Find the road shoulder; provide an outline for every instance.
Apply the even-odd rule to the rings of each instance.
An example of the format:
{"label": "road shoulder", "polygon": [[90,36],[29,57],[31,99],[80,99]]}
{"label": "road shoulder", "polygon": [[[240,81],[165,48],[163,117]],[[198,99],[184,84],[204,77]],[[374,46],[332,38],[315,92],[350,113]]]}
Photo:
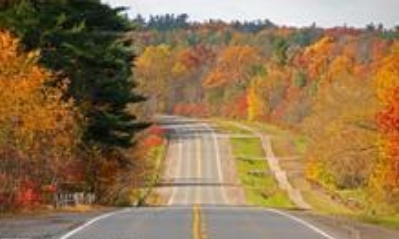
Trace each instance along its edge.
{"label": "road shoulder", "polygon": [[2,238],[57,238],[66,233],[82,225],[91,219],[110,212],[118,210],[115,208],[102,207],[95,210],[84,212],[71,211],[69,212],[45,212],[26,214],[12,215],[14,216],[0,218],[0,234]]}

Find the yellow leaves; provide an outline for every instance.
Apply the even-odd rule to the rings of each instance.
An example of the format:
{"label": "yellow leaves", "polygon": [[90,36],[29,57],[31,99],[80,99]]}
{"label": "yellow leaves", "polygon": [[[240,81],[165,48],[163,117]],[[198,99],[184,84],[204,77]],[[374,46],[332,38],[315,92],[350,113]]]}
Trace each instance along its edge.
{"label": "yellow leaves", "polygon": [[160,91],[165,85],[171,74],[173,60],[170,47],[166,45],[162,44],[157,46],[150,46],[145,49],[142,55],[138,57],[135,63],[136,67],[136,72],[138,76],[138,79],[142,85],[143,90],[153,90]]}
{"label": "yellow leaves", "polygon": [[39,136],[52,135],[52,139],[55,141],[62,137],[69,138],[67,141],[72,142],[77,125],[75,124],[75,112],[73,112],[73,105],[62,101],[62,89],[55,87],[46,87],[45,84],[52,77],[50,72],[36,64],[39,52],[21,53],[18,48],[18,42],[8,32],[0,32],[0,120],[0,133],[5,134],[12,134],[18,144],[29,145],[33,145]]}
{"label": "yellow leaves", "polygon": [[245,45],[243,46],[233,46],[227,47],[222,51],[217,59],[216,65],[214,69],[208,75],[203,82],[204,86],[209,88],[221,86],[229,82],[234,83],[240,83],[244,82],[248,80],[251,73],[250,71],[252,67],[260,62],[260,58],[258,50],[256,48],[249,46]]}
{"label": "yellow leaves", "polygon": [[322,39],[310,46],[306,48],[302,57],[307,63],[306,66],[311,77],[317,77],[327,66],[329,62],[328,62],[331,56],[332,56],[332,52],[335,46],[334,38],[330,37],[323,37]]}
{"label": "yellow leaves", "polygon": [[307,179],[315,181],[319,181],[320,177],[321,178],[323,166],[319,161],[312,159],[308,159],[306,165],[306,175]]}
{"label": "yellow leaves", "polygon": [[180,76],[184,75],[188,73],[188,70],[186,66],[180,62],[176,62],[173,67],[172,69],[172,73],[177,76],[179,77]]}
{"label": "yellow leaves", "polygon": [[261,92],[259,90],[259,84],[258,82],[263,80],[260,78],[256,78],[252,80],[251,85],[248,90],[247,96],[248,112],[248,119],[249,121],[253,121],[259,119],[263,116],[263,112],[266,110],[265,103],[261,96]]}
{"label": "yellow leaves", "polygon": [[305,49],[305,54],[326,53],[331,51],[334,44],[334,39],[331,37],[328,36],[321,38],[319,41],[310,46]]}
{"label": "yellow leaves", "polygon": [[341,79],[343,80],[354,72],[354,68],[355,64],[354,59],[348,56],[344,55],[336,56],[329,66],[329,68],[327,74],[328,79],[331,81],[334,79],[338,79],[337,80]]}
{"label": "yellow leaves", "polygon": [[390,55],[383,59],[379,69],[377,71],[376,77],[377,91],[377,95],[384,105],[387,102],[392,101],[395,96],[394,89],[399,86],[399,42],[397,42],[392,46]]}

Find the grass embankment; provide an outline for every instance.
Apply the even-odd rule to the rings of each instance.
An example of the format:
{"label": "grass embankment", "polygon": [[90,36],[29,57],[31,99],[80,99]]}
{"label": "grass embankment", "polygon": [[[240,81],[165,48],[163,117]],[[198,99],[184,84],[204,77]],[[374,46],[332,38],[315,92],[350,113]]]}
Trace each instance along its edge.
{"label": "grass embankment", "polygon": [[[308,145],[308,141],[306,137],[297,133],[287,130],[282,129],[276,126],[260,123],[255,123],[241,122],[270,136],[273,150],[276,156],[280,158],[280,165],[289,174],[289,179],[293,186],[301,191],[305,200],[312,206],[314,211],[321,214],[333,215],[353,218],[360,221],[379,225],[387,227],[399,229],[399,214],[391,215],[372,215],[366,204],[368,195],[365,191],[360,189],[354,190],[337,190],[331,191],[332,194],[341,198],[341,200],[354,202],[359,205],[363,205],[365,209],[361,209],[351,208],[333,198],[329,195],[311,186],[309,182],[306,180],[304,172],[305,168],[305,156]],[[303,172],[298,174],[301,170]],[[296,172],[295,174],[289,172]]]}
{"label": "grass embankment", "polygon": [[245,124],[270,136],[271,143],[274,154],[280,159],[280,167],[287,172],[288,178],[293,186],[301,191],[304,198],[312,207],[317,212],[321,213],[338,215],[343,214],[347,215],[353,213],[350,209],[334,201],[327,195],[325,195],[321,192],[314,189],[305,178],[305,156],[308,145],[308,141],[306,137],[300,134],[287,130],[279,128],[278,126],[261,123],[250,123],[246,122]]}
{"label": "grass embankment", "polygon": [[[291,208],[295,206],[290,201],[286,193],[278,187],[273,175],[269,170],[268,164],[265,158],[265,154],[261,145],[260,139],[256,138],[248,138],[232,137],[231,140],[233,157],[234,156],[237,161],[236,162],[237,174],[245,192],[247,202],[252,205],[261,206],[280,208]],[[233,134],[238,134],[251,135],[251,133],[226,122],[219,122],[217,123],[219,130]]]}

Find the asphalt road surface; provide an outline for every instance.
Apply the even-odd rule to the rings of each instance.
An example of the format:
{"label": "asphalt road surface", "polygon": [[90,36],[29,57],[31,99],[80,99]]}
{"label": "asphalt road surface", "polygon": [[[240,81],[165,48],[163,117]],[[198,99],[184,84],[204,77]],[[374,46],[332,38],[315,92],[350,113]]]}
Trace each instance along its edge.
{"label": "asphalt road surface", "polygon": [[229,201],[226,195],[227,184],[224,179],[222,157],[216,133],[208,124],[175,117],[163,117],[162,122],[168,133],[169,141],[169,149],[167,159],[167,171],[165,177],[167,187],[169,181],[169,194],[168,205],[191,205],[195,204],[208,205],[229,205]]}
{"label": "asphalt road surface", "polygon": [[167,161],[167,168],[163,185],[168,194],[167,206],[155,208],[132,208],[106,214],[96,218],[65,234],[60,239],[196,239],[339,239],[347,238],[336,231],[326,228],[322,229],[315,225],[285,212],[269,209],[232,206],[232,200],[226,196],[230,186],[226,181],[224,165],[217,133],[206,123],[193,121],[178,117],[162,117],[161,122],[168,132],[169,142]]}
{"label": "asphalt road surface", "polygon": [[334,237],[310,224],[277,211],[269,211],[264,209],[248,208],[224,207],[215,207],[207,206],[196,210],[190,207],[185,206],[181,207],[146,208],[124,210],[110,215],[106,214],[103,218],[86,224],[74,231],[60,238],[65,239],[69,238],[78,239],[192,239],[293,239],[337,239],[341,237]]}

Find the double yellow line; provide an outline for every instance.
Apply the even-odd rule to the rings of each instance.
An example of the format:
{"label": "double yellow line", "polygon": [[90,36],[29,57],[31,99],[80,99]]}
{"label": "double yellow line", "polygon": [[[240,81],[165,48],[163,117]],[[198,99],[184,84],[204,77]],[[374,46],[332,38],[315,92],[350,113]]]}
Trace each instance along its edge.
{"label": "double yellow line", "polygon": [[205,231],[203,225],[203,221],[202,214],[199,204],[198,206],[197,204],[193,206],[193,223],[192,227],[193,233],[193,238],[196,239],[206,239],[206,236]]}

